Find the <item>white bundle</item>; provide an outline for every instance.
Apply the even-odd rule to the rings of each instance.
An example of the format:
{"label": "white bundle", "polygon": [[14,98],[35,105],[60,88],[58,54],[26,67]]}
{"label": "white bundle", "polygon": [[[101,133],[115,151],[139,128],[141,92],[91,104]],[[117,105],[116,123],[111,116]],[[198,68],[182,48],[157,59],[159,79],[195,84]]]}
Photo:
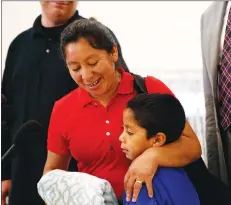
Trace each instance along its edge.
{"label": "white bundle", "polygon": [[37,185],[39,195],[40,195],[47,205],[118,205],[117,199],[111,186],[109,182],[105,180],[85,173],[75,172],[69,172],[61,170],[54,170],[45,174],[40,180]]}

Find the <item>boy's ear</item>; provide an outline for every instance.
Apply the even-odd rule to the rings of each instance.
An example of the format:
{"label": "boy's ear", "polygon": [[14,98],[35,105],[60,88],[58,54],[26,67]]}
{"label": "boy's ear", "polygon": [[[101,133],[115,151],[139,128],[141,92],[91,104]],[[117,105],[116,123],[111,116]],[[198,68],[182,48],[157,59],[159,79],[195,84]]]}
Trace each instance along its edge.
{"label": "boy's ear", "polygon": [[166,140],[166,135],[164,133],[160,132],[156,134],[152,139],[152,146],[155,147],[159,147],[163,145],[164,145],[164,144]]}

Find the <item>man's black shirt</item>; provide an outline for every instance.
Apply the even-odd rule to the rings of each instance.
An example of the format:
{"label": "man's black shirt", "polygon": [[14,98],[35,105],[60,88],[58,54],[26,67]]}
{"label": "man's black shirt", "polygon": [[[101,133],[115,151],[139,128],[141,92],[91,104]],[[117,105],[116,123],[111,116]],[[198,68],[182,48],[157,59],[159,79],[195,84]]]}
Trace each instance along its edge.
{"label": "man's black shirt", "polygon": [[[76,19],[83,18],[76,12],[66,25],[52,28],[44,28],[41,24],[41,15],[35,21],[33,27],[22,33],[14,39],[9,48],[2,83],[2,92],[6,97],[11,107],[11,119],[8,123],[9,128],[9,136],[5,136],[2,145],[3,150],[7,150],[11,145],[13,135],[22,124],[30,120],[37,120],[44,127],[47,133],[51,113],[54,102],[62,97],[77,87],[76,83],[72,79],[61,55],[60,48],[60,35],[64,28]],[[17,154],[13,159],[11,165],[11,173],[8,166],[2,169],[2,180],[11,178],[12,182],[11,200],[13,204],[22,205],[31,205],[44,204],[37,193],[37,183],[42,175],[47,153],[46,146],[46,135],[41,137],[45,144],[41,148],[41,152],[31,156],[23,157]]]}

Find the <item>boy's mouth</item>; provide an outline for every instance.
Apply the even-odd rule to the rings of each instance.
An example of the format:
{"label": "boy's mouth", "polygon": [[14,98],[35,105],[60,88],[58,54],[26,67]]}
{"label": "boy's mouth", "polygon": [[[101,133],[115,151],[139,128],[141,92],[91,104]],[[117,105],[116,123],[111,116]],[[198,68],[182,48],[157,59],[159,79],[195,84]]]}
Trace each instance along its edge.
{"label": "boy's mouth", "polygon": [[129,152],[128,151],[128,149],[127,149],[122,146],[121,147],[122,151],[125,153]]}

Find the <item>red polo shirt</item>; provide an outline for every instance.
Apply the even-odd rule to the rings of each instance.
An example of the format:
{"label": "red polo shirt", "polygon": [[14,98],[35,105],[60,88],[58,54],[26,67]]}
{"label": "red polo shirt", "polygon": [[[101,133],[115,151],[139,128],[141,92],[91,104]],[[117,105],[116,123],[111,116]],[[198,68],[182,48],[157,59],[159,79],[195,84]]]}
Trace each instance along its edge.
{"label": "red polo shirt", "polygon": [[[64,155],[71,154],[78,162],[78,170],[107,180],[110,182],[118,198],[122,198],[122,194],[124,189],[124,178],[130,163],[121,150],[120,145],[119,137],[123,130],[122,121],[122,117],[123,111],[128,101],[135,96],[136,93],[133,87],[133,79],[132,75],[123,71],[122,74],[122,78],[115,97],[110,101],[106,108],[102,106],[99,102],[91,98],[87,92],[83,88],[78,88],[67,95],[55,103],[50,122],[48,134],[48,150],[57,154]],[[153,93],[155,92],[172,94],[168,87],[156,78],[148,76],[146,79],[146,83],[149,93]]]}

